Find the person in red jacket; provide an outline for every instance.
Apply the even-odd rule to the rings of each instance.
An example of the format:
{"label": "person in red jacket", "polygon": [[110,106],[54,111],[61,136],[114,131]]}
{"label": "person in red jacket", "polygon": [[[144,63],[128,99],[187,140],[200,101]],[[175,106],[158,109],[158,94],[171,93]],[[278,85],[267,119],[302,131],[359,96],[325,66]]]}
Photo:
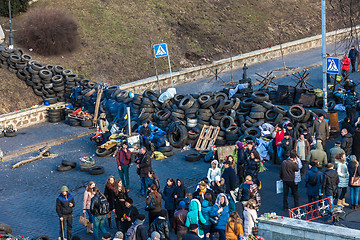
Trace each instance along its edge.
{"label": "person in red jacket", "polygon": [[345,77],[348,73],[350,70],[350,66],[351,62],[349,58],[345,55],[341,62],[342,66],[342,76]]}
{"label": "person in red jacket", "polygon": [[285,131],[281,125],[276,125],[275,129],[276,133],[275,138],[275,144],[277,148],[277,151],[278,157],[282,163],[283,148],[281,146],[281,141],[284,139]]}
{"label": "person in red jacket", "polygon": [[118,151],[116,158],[117,163],[118,167],[119,174],[123,184],[127,192],[129,191],[129,169],[131,161],[131,152],[128,148],[128,144],[127,142],[123,142],[122,144],[122,148]]}

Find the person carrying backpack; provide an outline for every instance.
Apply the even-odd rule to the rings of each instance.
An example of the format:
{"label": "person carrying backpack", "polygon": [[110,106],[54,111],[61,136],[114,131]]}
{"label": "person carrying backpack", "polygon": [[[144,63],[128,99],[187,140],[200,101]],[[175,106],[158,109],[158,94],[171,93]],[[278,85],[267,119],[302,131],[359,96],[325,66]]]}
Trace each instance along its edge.
{"label": "person carrying backpack", "polygon": [[307,172],[305,178],[305,185],[307,189],[308,201],[310,203],[319,200],[319,191],[322,185],[323,177],[321,172],[318,168],[319,163],[318,159],[310,162],[310,168]]}
{"label": "person carrying backpack", "polygon": [[147,230],[145,225],[144,224],[145,219],[145,215],[141,214],[139,214],[137,218],[130,228],[127,231],[125,236],[125,240],[147,240]]}
{"label": "person carrying backpack", "polygon": [[91,200],[90,211],[93,216],[94,216],[93,229],[93,239],[96,240],[100,240],[99,235],[99,230],[104,234],[108,233],[105,227],[105,224],[106,216],[109,212],[109,203],[106,198],[99,190],[96,186],[94,189],[95,194],[93,198]]}

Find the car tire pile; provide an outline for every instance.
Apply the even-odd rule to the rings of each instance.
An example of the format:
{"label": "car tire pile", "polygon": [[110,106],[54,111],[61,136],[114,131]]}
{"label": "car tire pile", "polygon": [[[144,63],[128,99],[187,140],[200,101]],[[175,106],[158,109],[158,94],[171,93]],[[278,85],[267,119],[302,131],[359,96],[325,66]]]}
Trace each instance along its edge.
{"label": "car tire pile", "polygon": [[[99,175],[104,173],[105,171],[104,167],[91,164],[80,164],[80,171],[85,172],[89,172],[90,175]],[[65,160],[63,160],[61,164],[57,166],[57,171],[60,172],[66,172],[76,168],[77,164],[76,162]]]}

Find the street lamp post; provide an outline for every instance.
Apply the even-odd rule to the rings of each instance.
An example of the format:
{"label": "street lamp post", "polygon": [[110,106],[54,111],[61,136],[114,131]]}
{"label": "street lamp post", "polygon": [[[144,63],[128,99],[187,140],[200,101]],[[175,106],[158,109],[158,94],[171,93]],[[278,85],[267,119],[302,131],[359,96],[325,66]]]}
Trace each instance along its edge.
{"label": "street lamp post", "polygon": [[8,1],[9,5],[9,21],[10,25],[9,38],[9,49],[13,49],[14,48],[13,39],[12,26],[11,11],[11,0]]}
{"label": "street lamp post", "polygon": [[326,56],[326,4],[325,6],[326,0],[321,0],[321,4],[322,20],[322,61],[323,81],[323,108],[326,112],[328,111],[327,102],[327,79]]}

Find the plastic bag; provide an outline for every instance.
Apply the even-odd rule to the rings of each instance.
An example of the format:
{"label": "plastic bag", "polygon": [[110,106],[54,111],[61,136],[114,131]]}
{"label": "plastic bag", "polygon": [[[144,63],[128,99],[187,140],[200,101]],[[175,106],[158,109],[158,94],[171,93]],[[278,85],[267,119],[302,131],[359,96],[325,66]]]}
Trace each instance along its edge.
{"label": "plastic bag", "polygon": [[175,96],[176,92],[176,89],[174,88],[170,88],[168,89],[163,93],[159,96],[158,101],[162,103],[163,103],[167,100],[171,99]]}

